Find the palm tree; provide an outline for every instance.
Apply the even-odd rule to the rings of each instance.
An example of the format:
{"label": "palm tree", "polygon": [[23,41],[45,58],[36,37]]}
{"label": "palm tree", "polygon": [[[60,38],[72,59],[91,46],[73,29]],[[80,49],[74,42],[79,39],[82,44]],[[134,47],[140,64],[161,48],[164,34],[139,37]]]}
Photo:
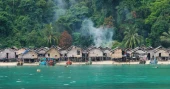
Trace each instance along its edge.
{"label": "palm tree", "polygon": [[170,28],[168,32],[163,32],[161,37],[160,35],[161,42],[162,41],[163,42],[170,43]]}
{"label": "palm tree", "polygon": [[113,41],[112,44],[112,49],[116,48],[117,47],[121,47],[122,46],[121,42],[115,41]]}
{"label": "palm tree", "polygon": [[137,33],[138,29],[134,26],[130,26],[128,27],[127,27],[126,31],[124,33],[125,36],[123,40],[124,44],[124,46],[128,48],[132,48],[136,47],[136,46],[141,44],[142,40],[142,36],[141,36]]}
{"label": "palm tree", "polygon": [[44,32],[45,36],[45,38],[49,47],[52,45],[58,44],[58,36],[59,36],[56,31],[55,33],[54,30],[52,26],[52,24],[48,24],[48,26],[47,24],[44,30],[45,34]]}

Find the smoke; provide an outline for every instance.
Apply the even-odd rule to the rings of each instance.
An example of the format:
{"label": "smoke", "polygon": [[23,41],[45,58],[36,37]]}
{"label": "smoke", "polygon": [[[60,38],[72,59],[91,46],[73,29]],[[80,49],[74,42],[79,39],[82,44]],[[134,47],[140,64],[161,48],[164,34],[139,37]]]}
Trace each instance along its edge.
{"label": "smoke", "polygon": [[69,0],[70,4],[72,5],[76,4],[76,1],[74,0]]}
{"label": "smoke", "polygon": [[[66,14],[66,12],[68,9],[67,10],[68,6],[71,6],[77,3],[75,0],[69,0],[69,3],[68,4],[65,2],[65,0],[55,0],[55,3],[57,8],[55,11],[55,16],[54,17],[55,20],[58,20],[60,17]],[[69,5],[68,5],[69,4]]]}
{"label": "smoke", "polygon": [[88,36],[89,36],[89,35],[93,37],[93,41],[96,47],[101,47],[99,46],[103,47],[107,47],[111,48],[113,40],[112,42],[112,39],[114,32],[113,28],[102,27],[98,28],[94,27],[94,23],[89,19],[85,19],[82,24],[81,31],[82,34]]}
{"label": "smoke", "polygon": [[65,14],[67,9],[66,8],[66,2],[65,4],[64,0],[55,0],[55,1],[57,8],[55,11],[55,15],[54,19],[57,20],[59,19],[59,17]]}

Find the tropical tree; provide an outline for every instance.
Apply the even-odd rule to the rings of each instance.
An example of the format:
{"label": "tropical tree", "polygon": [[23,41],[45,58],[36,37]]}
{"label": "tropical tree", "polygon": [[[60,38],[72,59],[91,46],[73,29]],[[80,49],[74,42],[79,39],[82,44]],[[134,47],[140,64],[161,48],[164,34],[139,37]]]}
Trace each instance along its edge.
{"label": "tropical tree", "polygon": [[141,44],[142,42],[143,37],[138,34],[138,29],[134,26],[131,26],[127,27],[127,28],[124,33],[125,36],[123,40],[124,44],[125,47],[129,48],[133,48]]}
{"label": "tropical tree", "polygon": [[58,37],[59,37],[58,33],[54,31],[52,24],[51,23],[47,25],[46,26],[44,30],[45,38],[47,42],[47,44],[50,48],[51,45],[55,45],[58,44]]}
{"label": "tropical tree", "polygon": [[160,35],[160,37],[161,42],[168,44],[170,44],[170,28],[168,32],[163,32],[161,37]]}
{"label": "tropical tree", "polygon": [[61,35],[59,43],[59,46],[64,49],[66,49],[72,45],[72,38],[70,34],[66,31],[64,31]]}
{"label": "tropical tree", "polygon": [[116,48],[117,47],[121,47],[122,46],[121,42],[115,41],[113,41],[112,44],[112,49]]}

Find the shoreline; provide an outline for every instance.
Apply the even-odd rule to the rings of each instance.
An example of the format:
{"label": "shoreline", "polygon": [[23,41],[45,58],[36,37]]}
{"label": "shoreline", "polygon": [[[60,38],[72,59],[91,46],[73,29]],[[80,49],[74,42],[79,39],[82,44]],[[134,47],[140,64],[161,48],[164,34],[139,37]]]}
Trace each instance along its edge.
{"label": "shoreline", "polygon": [[[123,64],[135,65],[139,64],[138,60],[137,62],[122,62],[108,61],[100,61],[98,62],[92,62],[92,65],[125,65]],[[0,67],[3,66],[18,66],[16,64],[18,63],[16,62],[0,62]],[[24,63],[23,66],[39,66],[39,62],[35,62],[37,63]],[[161,64],[166,65],[170,64],[170,60],[168,61],[158,61],[158,65]],[[72,65],[85,65],[86,62],[72,62]],[[64,61],[56,63],[56,65],[66,65],[66,61]],[[146,65],[150,64],[150,61],[146,61],[145,65]]]}

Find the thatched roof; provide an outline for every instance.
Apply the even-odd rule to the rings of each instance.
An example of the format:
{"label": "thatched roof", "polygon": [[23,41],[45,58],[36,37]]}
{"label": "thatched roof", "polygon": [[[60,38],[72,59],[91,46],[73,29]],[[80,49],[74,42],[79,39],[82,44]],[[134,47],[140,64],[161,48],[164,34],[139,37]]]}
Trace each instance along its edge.
{"label": "thatched roof", "polygon": [[112,51],[112,49],[108,47],[104,47],[106,48],[102,48],[102,50],[107,50]]}
{"label": "thatched roof", "polygon": [[55,46],[50,46],[52,47],[48,49],[45,53],[49,52],[51,49],[56,49],[58,52],[59,53],[58,45],[57,47]]}
{"label": "thatched roof", "polygon": [[70,46],[67,50],[68,51],[73,50],[71,49],[75,48],[81,49],[81,47],[75,46],[74,45]]}
{"label": "thatched roof", "polygon": [[88,48],[87,51],[90,51],[94,49],[98,49],[102,51],[103,52],[102,48],[100,47],[98,47],[92,46]]}
{"label": "thatched roof", "polygon": [[7,51],[7,50],[11,52],[15,52],[16,50],[9,48],[5,48],[7,49],[2,49],[1,52]]}
{"label": "thatched roof", "polygon": [[86,47],[82,49],[82,53],[88,53],[87,48]]}
{"label": "thatched roof", "polygon": [[17,55],[24,53],[27,48],[22,48],[20,49],[14,52],[16,52],[16,56]]}
{"label": "thatched roof", "polygon": [[158,48],[153,49],[153,53],[154,51],[155,53],[160,50],[169,51],[167,50],[163,47],[161,46],[156,47]]}
{"label": "thatched roof", "polygon": [[48,52],[49,48],[45,47],[42,47],[40,48],[35,51],[39,54],[45,54],[47,50]]}

